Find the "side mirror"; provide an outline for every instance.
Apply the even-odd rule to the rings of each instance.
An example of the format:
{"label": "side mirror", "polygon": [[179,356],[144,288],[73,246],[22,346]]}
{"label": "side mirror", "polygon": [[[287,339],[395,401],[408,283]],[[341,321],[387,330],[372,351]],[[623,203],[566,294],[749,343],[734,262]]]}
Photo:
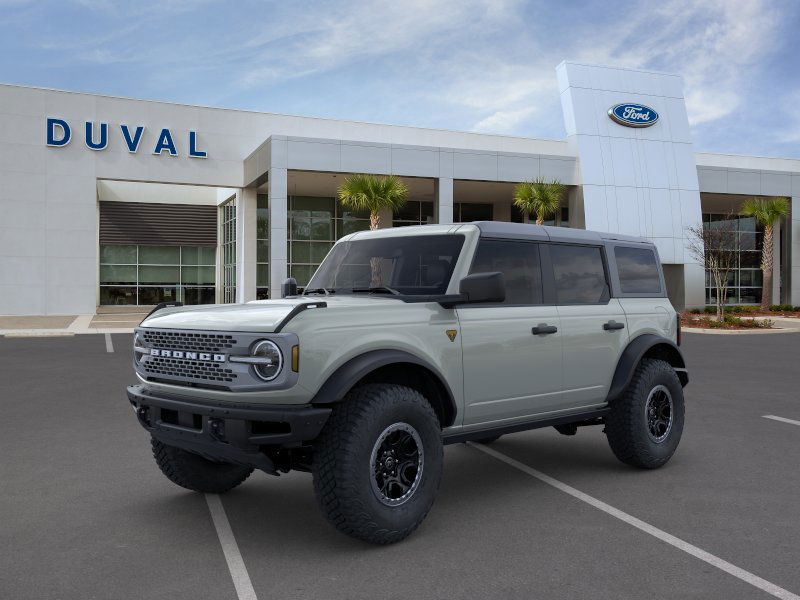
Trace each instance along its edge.
{"label": "side mirror", "polygon": [[505,299],[505,287],[503,274],[500,272],[486,272],[482,273],[475,273],[468,275],[460,280],[459,287],[459,292],[464,298],[463,303],[474,303],[503,302]]}
{"label": "side mirror", "polygon": [[281,286],[281,297],[284,298],[288,296],[296,296],[298,292],[298,287],[297,282],[295,278],[290,277],[285,279]]}

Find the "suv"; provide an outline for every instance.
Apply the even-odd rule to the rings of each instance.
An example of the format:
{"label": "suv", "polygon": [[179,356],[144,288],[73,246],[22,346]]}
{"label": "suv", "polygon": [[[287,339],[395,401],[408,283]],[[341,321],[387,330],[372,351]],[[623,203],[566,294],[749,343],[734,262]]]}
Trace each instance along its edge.
{"label": "suv", "polygon": [[285,298],[232,305],[157,308],[134,332],[134,365],[139,382],[127,390],[140,424],[151,434],[154,457],[162,472],[177,485],[201,492],[222,493],[240,484],[256,469],[274,475],[294,469],[312,473],[315,493],[327,519],[342,532],[375,543],[392,543],[407,537],[428,514],[440,483],[444,444],[472,441],[488,444],[508,433],[548,426],[572,436],[580,426],[603,425],[613,453],[626,464],[644,468],[662,467],[677,449],[684,423],[683,388],[689,379],[680,349],[680,322],[668,299],[656,247],[643,239],[581,230],[497,222],[417,226],[353,233],[337,241],[301,295],[291,279],[284,284]]}

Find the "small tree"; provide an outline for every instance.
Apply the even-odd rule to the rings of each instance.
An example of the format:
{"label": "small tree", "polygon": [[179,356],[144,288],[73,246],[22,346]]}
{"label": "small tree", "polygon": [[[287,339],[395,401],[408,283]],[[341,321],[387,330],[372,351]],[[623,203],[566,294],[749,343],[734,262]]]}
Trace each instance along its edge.
{"label": "small tree", "polygon": [[555,179],[549,182],[541,178],[520,183],[515,186],[514,193],[514,203],[517,207],[531,215],[535,215],[536,225],[542,225],[545,220],[555,215],[559,209],[561,200],[567,187],[559,181]]}
{"label": "small tree", "polygon": [[746,200],[743,204],[741,213],[746,216],[753,217],[756,223],[764,228],[761,263],[763,287],[761,306],[767,310],[772,303],[772,294],[774,243],[774,226],[776,221],[786,215],[790,209],[786,198],[778,197],[771,198],[753,198]]}
{"label": "small tree", "polygon": [[736,228],[733,214],[729,214],[722,220],[702,224],[687,228],[688,236],[687,249],[697,262],[703,264],[715,291],[716,316],[718,321],[724,321],[724,305],[726,297],[730,272],[735,268],[737,263],[736,246]]}
{"label": "small tree", "polygon": [[[342,204],[355,210],[367,210],[370,214],[370,229],[375,230],[379,228],[381,223],[380,212],[384,209],[390,209],[393,213],[407,202],[408,189],[399,177],[393,175],[381,177],[367,174],[356,174],[346,178],[338,189],[338,197]],[[370,287],[377,287],[382,285],[381,264],[381,257],[372,257],[370,261],[371,273],[371,280]]]}
{"label": "small tree", "polygon": [[365,210],[370,212],[370,229],[374,230],[380,228],[380,212],[384,209],[390,209],[394,212],[405,204],[409,190],[399,177],[393,175],[381,177],[367,174],[356,174],[346,178],[338,189],[338,197],[343,205],[356,210]]}

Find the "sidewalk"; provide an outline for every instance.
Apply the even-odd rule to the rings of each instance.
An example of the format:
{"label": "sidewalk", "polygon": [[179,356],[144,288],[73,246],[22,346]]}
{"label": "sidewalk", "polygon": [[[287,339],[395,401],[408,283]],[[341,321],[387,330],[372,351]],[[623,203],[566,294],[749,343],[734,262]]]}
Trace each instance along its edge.
{"label": "sidewalk", "polygon": [[0,336],[11,337],[47,337],[68,336],[84,334],[119,333],[132,333],[134,328],[145,318],[147,312],[116,312],[99,314],[44,316],[0,316]]}

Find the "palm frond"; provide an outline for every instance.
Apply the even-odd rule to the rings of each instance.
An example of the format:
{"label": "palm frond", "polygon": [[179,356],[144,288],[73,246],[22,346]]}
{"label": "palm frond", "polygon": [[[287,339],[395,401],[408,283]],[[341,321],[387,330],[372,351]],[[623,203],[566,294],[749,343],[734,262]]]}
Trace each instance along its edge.
{"label": "palm frond", "polygon": [[356,210],[365,210],[371,213],[377,213],[384,209],[390,209],[394,212],[405,204],[408,193],[407,187],[399,177],[392,175],[383,177],[367,174],[355,174],[346,178],[338,189],[338,197],[342,204]]}
{"label": "palm frond", "polygon": [[773,197],[771,198],[749,198],[743,202],[741,212],[745,215],[754,218],[757,224],[765,227],[773,225],[776,220],[788,214],[789,208],[789,203],[785,198],[779,197]]}
{"label": "palm frond", "polygon": [[515,186],[514,195],[514,203],[517,207],[535,217],[537,222],[545,220],[555,215],[559,209],[561,200],[567,187],[558,180],[547,181],[541,178],[530,181],[526,181]]}

